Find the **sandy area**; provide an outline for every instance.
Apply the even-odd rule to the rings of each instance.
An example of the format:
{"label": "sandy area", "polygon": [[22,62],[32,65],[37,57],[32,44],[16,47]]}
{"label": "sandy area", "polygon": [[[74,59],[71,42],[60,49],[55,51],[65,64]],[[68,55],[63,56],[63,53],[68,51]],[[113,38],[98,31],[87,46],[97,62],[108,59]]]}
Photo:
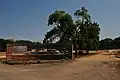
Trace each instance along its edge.
{"label": "sandy area", "polygon": [[109,55],[106,55],[110,53],[105,52],[97,55],[81,58],[77,59],[74,61],[66,63],[58,64],[49,64],[41,65],[43,64],[25,65],[10,65],[0,64],[0,80],[119,80],[120,78],[120,72],[114,67],[112,67],[108,64],[110,63],[114,61],[115,61],[113,56]]}

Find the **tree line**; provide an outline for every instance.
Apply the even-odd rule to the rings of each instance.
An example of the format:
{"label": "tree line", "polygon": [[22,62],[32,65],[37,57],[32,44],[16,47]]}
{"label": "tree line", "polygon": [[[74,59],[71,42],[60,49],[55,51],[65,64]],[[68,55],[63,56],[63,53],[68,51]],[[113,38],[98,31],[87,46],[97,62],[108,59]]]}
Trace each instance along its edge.
{"label": "tree line", "polygon": [[120,47],[120,37],[118,37],[114,39],[108,38],[103,39],[99,42],[100,44],[99,49],[119,49]]}
{"label": "tree line", "polygon": [[[34,42],[27,40],[18,40],[14,41],[10,39],[5,39],[7,40],[3,39],[0,39],[0,51],[5,51],[6,49],[6,45],[9,44],[23,45],[25,45],[33,49],[37,49],[44,48],[44,45],[42,43],[38,42]],[[120,37],[118,37],[114,39],[108,38],[103,39],[99,41],[99,44],[98,49],[104,49],[102,50],[107,49],[119,49],[120,47]],[[95,49],[94,47],[93,50]]]}
{"label": "tree line", "polygon": [[20,45],[24,45],[28,47],[28,50],[33,49],[38,49],[43,47],[42,43],[38,42],[34,42],[27,40],[17,40],[15,41],[11,39],[0,39],[0,51],[6,51],[6,45],[9,44]]}

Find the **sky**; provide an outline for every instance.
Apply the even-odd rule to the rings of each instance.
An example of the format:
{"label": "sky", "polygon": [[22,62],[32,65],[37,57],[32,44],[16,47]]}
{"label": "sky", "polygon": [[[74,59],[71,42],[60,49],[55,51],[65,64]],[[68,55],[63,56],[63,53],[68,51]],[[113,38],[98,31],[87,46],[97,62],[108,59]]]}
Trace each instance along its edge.
{"label": "sky", "polygon": [[120,36],[120,9],[119,9],[120,7],[119,2],[120,4],[120,0],[0,0],[0,38],[8,38],[21,39],[25,39],[35,41],[42,41],[44,38],[44,34],[51,29],[50,28],[47,24],[48,16],[56,10],[63,10],[73,15],[76,10],[79,9],[84,6],[84,7],[88,9],[89,12],[92,17],[92,20],[97,22],[98,23],[99,23],[101,29],[100,34],[100,39],[108,38],[108,37],[113,39],[119,36]]}

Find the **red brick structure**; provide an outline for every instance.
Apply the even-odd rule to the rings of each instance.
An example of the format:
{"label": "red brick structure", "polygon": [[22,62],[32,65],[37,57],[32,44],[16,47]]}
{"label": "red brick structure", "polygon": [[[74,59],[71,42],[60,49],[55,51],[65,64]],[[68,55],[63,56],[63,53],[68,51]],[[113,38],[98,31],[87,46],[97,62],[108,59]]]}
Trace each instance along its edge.
{"label": "red brick structure", "polygon": [[[7,45],[6,56],[6,60],[18,60],[23,61],[36,60],[56,60],[65,59],[67,57],[71,59],[73,59],[73,45],[69,45],[65,46],[65,47],[68,51],[68,54],[59,55],[55,54],[45,54],[47,53],[43,54],[29,54],[24,52],[21,54],[22,53],[14,54],[14,50],[13,47],[14,45],[7,44],[9,45]],[[55,45],[52,47],[59,48],[63,47],[64,48],[64,46],[60,45]]]}

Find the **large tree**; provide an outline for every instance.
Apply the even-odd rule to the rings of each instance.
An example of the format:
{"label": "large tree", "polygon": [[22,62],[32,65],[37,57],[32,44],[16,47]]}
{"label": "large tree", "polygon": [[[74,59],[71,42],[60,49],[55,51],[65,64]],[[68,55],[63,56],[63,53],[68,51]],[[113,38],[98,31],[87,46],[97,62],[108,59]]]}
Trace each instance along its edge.
{"label": "large tree", "polygon": [[98,24],[96,22],[92,22],[91,17],[89,14],[87,9],[83,7],[79,10],[75,10],[77,11],[73,14],[77,17],[77,19],[75,23],[77,29],[78,39],[77,37],[78,41],[77,39],[78,42],[77,42],[80,46],[81,49],[86,49],[87,50],[87,54],[88,53],[90,49],[98,49],[99,45],[99,33],[100,29]]}
{"label": "large tree", "polygon": [[98,24],[96,22],[92,22],[91,17],[88,12],[88,10],[83,7],[79,10],[75,10],[77,11],[73,14],[77,17],[77,21],[76,19],[75,24],[73,21],[71,15],[70,15],[64,11],[56,11],[49,16],[48,22],[48,26],[53,26],[52,30],[51,30],[45,34],[45,38],[43,42],[44,43],[49,43],[53,41],[57,38],[60,38],[59,42],[63,42],[68,43],[65,41],[72,41],[72,45],[73,43],[77,53],[77,45],[81,45],[79,47],[82,49],[87,49],[87,51],[90,49],[97,49],[99,45],[99,33],[100,29]]}

